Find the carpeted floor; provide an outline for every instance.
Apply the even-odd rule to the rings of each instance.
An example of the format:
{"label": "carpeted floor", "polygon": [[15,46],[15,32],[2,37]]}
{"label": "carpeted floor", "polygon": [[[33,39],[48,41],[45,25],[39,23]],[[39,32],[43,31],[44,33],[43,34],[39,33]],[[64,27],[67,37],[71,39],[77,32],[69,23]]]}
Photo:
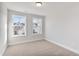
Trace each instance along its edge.
{"label": "carpeted floor", "polygon": [[4,54],[4,56],[78,56],[78,54],[76,54],[68,50],[56,45],[45,40],[37,40],[39,41],[35,41],[27,43],[19,44],[17,45],[9,46]]}

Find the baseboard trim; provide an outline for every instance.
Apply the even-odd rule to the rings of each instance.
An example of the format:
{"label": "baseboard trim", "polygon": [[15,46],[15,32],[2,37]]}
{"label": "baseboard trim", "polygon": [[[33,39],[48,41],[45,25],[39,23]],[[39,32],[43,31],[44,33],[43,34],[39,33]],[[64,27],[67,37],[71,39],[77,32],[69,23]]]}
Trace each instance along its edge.
{"label": "baseboard trim", "polygon": [[20,44],[24,43],[31,42],[39,40],[42,40],[43,38],[42,39],[38,39],[30,40],[25,40],[20,42],[12,43],[7,44],[9,45],[13,45]]}
{"label": "baseboard trim", "polygon": [[50,40],[47,39],[49,38],[45,38],[45,40],[46,40],[59,46],[64,48],[77,54],[79,54],[79,51],[77,51],[71,48],[66,46],[54,41]]}
{"label": "baseboard trim", "polygon": [[5,45],[3,45],[0,51],[1,51],[0,54],[0,56],[4,56],[3,55],[7,48],[7,47],[6,43]]}

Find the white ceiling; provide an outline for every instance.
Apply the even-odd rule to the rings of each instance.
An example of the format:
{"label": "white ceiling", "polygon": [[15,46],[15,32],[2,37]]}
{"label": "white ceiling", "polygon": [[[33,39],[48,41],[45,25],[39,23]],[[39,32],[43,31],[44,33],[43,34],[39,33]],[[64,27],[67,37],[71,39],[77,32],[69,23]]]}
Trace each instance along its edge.
{"label": "white ceiling", "polygon": [[[43,2],[43,6],[41,7],[40,8],[45,8],[46,9],[58,8],[58,7],[72,7],[76,5],[79,5],[79,3],[78,2]],[[28,8],[37,8],[35,5],[35,3],[34,2],[5,2],[5,4],[13,4],[17,6],[18,5],[23,7],[28,7]],[[39,7],[38,8],[39,8]]]}
{"label": "white ceiling", "polygon": [[[43,2],[43,3],[42,7],[36,7],[34,2],[4,2],[4,3],[8,8],[12,8],[15,9],[16,7],[16,10],[19,6],[19,10],[22,9],[24,9],[26,13],[27,12],[29,11],[29,13],[32,9],[34,11],[35,10],[36,12],[40,12],[43,13],[41,12],[47,13],[45,12],[49,13],[53,12],[51,13],[55,12],[53,13],[62,11],[63,12],[67,10],[70,10],[75,7],[79,5],[79,3],[77,2]],[[31,13],[33,13],[32,11]]]}

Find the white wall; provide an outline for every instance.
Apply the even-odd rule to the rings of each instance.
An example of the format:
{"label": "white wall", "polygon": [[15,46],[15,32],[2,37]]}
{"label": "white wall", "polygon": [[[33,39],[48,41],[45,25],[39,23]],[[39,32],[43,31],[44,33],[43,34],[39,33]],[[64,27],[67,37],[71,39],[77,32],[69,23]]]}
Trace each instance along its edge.
{"label": "white wall", "polygon": [[77,3],[70,9],[72,10],[68,10],[65,14],[66,14],[64,20],[65,20],[64,24],[65,28],[63,29],[65,29],[64,33],[64,37],[63,44],[64,44],[72,48],[77,51],[78,51],[79,54],[79,45],[78,47],[79,43],[79,3]]}
{"label": "white wall", "polygon": [[1,37],[1,2],[0,4],[0,39]]}
{"label": "white wall", "polygon": [[7,15],[6,11],[7,13],[6,8],[3,4],[4,3],[0,3],[0,54],[1,56],[4,52],[7,46],[7,30],[5,28],[7,25],[6,26],[7,22]]}
{"label": "white wall", "polygon": [[[0,4],[0,43],[1,43],[1,2]],[[0,44],[0,48],[1,48],[1,44]],[[1,51],[0,50],[0,52],[1,52]]]}
{"label": "white wall", "polygon": [[[46,20],[46,36],[47,36],[49,41],[52,41],[57,43],[69,49],[75,51],[73,52],[78,52],[79,54],[79,3],[72,3],[72,4],[71,6],[71,2],[70,5],[65,7],[60,6],[59,7],[60,3],[59,5],[57,3],[57,8],[58,8],[55,12],[54,10],[55,13],[50,14],[53,16],[48,20]],[[62,5],[64,6],[64,4]]]}

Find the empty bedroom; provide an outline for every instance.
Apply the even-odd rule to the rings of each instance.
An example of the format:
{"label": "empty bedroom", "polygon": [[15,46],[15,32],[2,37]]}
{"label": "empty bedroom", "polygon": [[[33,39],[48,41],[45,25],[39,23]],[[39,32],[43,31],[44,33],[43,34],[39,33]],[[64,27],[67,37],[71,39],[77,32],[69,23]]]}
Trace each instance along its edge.
{"label": "empty bedroom", "polygon": [[0,2],[0,55],[3,56],[79,56],[79,2]]}

